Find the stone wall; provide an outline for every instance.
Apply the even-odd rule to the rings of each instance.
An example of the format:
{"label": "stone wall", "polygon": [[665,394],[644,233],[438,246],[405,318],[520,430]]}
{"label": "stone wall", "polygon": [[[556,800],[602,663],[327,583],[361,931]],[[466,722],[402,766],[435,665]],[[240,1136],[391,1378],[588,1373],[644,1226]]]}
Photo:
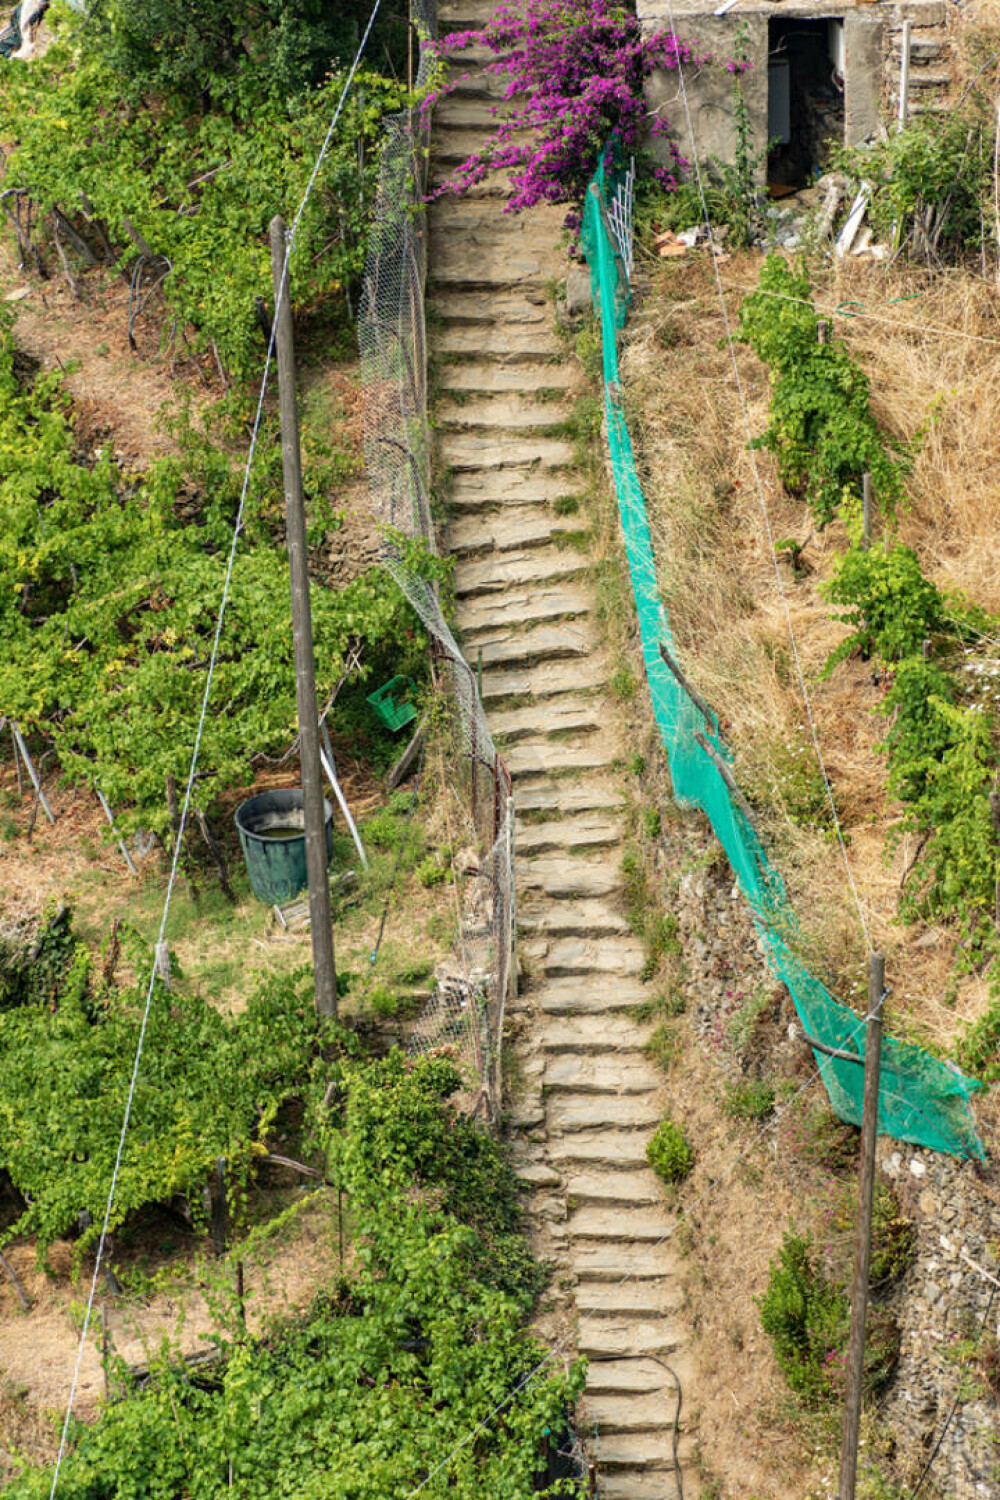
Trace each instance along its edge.
{"label": "stone wall", "polygon": [[[743,0],[725,16],[717,18],[703,0],[637,0],[637,12],[645,30],[665,30],[673,19],[678,36],[721,62],[736,52],[738,26],[743,26],[753,67],[744,79],[744,91],[755,148],[763,149],[767,136],[767,70],[768,20],[843,18],[845,55],[845,140],[855,145],[877,130],[880,118],[894,117],[897,111],[903,21],[912,22],[910,81],[911,113],[946,108],[952,79],[945,0],[880,0],[824,3],[820,0]],[[651,106],[661,111],[676,129],[684,155],[731,160],[735,143],[730,77],[719,65],[686,68],[685,79],[694,135],[687,130],[676,74],[655,73],[646,88]]]}

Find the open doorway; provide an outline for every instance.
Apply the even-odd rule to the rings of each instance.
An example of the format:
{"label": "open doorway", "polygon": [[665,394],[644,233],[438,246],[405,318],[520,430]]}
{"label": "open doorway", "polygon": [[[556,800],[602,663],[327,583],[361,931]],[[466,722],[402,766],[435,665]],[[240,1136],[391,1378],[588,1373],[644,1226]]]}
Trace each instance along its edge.
{"label": "open doorway", "polygon": [[768,156],[768,185],[773,189],[798,189],[809,185],[826,168],[830,142],[844,140],[844,53],[842,20],[817,17],[809,20],[776,18],[769,21],[768,94],[768,137],[774,144]]}

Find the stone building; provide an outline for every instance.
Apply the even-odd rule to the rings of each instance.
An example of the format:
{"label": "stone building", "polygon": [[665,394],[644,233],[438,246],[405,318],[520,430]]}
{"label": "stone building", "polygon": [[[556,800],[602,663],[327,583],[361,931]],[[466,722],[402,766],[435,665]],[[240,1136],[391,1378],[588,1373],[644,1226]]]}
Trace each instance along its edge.
{"label": "stone building", "polygon": [[[681,38],[721,62],[736,55],[738,27],[743,26],[746,52],[753,65],[742,82],[755,148],[777,140],[768,157],[767,181],[796,188],[807,186],[826,166],[824,144],[833,137],[853,146],[874,133],[898,112],[904,22],[910,21],[908,113],[947,108],[951,78],[946,0],[755,0],[751,0],[669,0],[637,0],[638,17],[648,31],[673,27]],[[693,144],[686,129],[675,73],[655,74],[648,87],[651,103],[662,110],[678,134],[684,154],[732,160],[734,142],[732,80],[721,67],[686,68],[685,73],[693,126]]]}

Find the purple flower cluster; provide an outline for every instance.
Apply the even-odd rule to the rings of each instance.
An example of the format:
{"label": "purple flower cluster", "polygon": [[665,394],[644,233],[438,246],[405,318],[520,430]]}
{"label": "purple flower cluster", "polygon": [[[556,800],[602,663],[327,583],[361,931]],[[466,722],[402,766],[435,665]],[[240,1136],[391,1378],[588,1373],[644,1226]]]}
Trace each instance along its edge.
{"label": "purple flower cluster", "polygon": [[[653,169],[665,187],[674,188],[687,165],[671,137],[671,128],[659,112],[647,109],[642,83],[655,70],[672,70],[684,63],[708,62],[668,31],[644,37],[637,18],[612,0],[523,0],[521,7],[500,7],[482,30],[453,33],[434,44],[441,58],[449,58],[470,47],[488,48],[495,56],[483,69],[505,80],[495,130],[480,152],[471,155],[432,196],[467,191],[494,170],[510,170],[513,189],[504,212],[516,212],[543,202],[579,204],[605,145],[614,134],[626,156],[640,148],[646,135],[666,139],[670,148],[671,166]],[[432,94],[424,104],[427,111],[456,85],[451,82]],[[567,222],[579,222],[572,211]]]}

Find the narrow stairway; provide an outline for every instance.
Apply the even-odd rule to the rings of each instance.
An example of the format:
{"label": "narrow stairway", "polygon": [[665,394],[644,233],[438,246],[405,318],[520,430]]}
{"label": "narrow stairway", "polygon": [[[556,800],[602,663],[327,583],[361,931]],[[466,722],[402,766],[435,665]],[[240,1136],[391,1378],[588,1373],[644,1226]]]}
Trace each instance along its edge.
{"label": "narrow stairway", "polygon": [[[556,330],[548,285],[566,269],[559,251],[563,209],[542,207],[522,215],[502,215],[504,185],[494,177],[465,198],[444,197],[431,207],[428,266],[429,337],[440,396],[435,410],[440,459],[453,475],[446,545],[456,558],[457,625],[468,660],[483,656],[483,695],[490,726],[514,779],[522,994],[514,1007],[520,1079],[514,1122],[520,1172],[530,1184],[539,1252],[556,1264],[552,1287],[568,1289],[578,1350],[590,1360],[579,1429],[597,1463],[600,1495],[609,1500],[681,1500],[676,1464],[677,1375],[691,1413],[689,1342],[679,1307],[678,1253],[669,1238],[673,1220],[644,1148],[662,1113],[662,1077],[642,1049],[651,1028],[635,1020],[631,1009],[649,996],[639,977],[645,956],[623,913],[621,858],[623,797],[615,767],[627,755],[605,687],[610,672],[598,622],[584,507],[574,508],[573,444],[552,433],[580,379]],[[440,181],[484,139],[498,85],[477,69],[487,55],[469,50],[459,86],[434,112],[431,181]],[[491,8],[480,0],[451,0],[440,8],[441,33],[483,25]],[[682,1469],[691,1445],[680,1432]]]}

